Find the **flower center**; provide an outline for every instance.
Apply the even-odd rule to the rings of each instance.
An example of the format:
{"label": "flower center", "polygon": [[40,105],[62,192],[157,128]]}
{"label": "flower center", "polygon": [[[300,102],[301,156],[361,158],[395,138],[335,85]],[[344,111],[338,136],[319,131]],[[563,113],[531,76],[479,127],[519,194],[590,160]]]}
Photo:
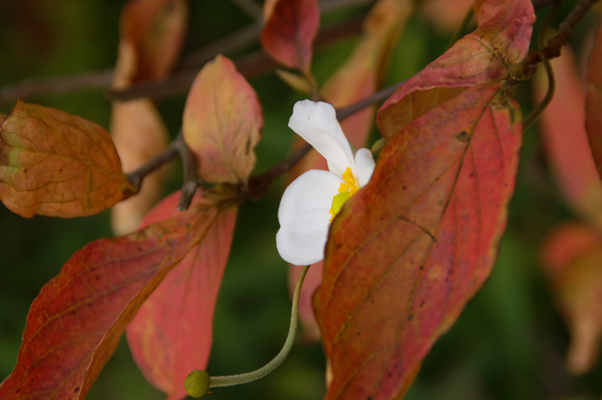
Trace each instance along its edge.
{"label": "flower center", "polygon": [[331,215],[330,222],[332,222],[334,218],[338,213],[346,201],[356,193],[360,189],[356,182],[351,170],[348,166],[342,176],[344,183],[341,183],[338,189],[339,194],[333,196],[333,200],[331,208],[329,212]]}

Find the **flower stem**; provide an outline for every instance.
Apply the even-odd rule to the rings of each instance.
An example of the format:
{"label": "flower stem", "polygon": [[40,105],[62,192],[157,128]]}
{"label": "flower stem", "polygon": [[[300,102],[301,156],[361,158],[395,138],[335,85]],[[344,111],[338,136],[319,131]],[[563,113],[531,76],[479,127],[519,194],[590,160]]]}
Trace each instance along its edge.
{"label": "flower stem", "polygon": [[293,346],[296,334],[298,318],[298,309],[301,287],[306,274],[310,266],[303,266],[303,268],[296,284],[292,302],[292,307],[290,323],[288,335],[283,347],[276,357],[267,364],[260,368],[251,372],[236,375],[211,377],[204,371],[197,370],[190,374],[186,380],[186,389],[189,395],[196,398],[203,396],[207,392],[209,388],[230,386],[247,383],[263,378],[274,370],[285,360]]}

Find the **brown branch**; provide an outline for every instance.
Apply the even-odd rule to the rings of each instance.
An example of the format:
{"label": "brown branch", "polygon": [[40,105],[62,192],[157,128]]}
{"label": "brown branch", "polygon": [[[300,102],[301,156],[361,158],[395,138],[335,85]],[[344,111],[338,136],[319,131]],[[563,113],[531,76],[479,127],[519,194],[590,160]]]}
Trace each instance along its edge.
{"label": "brown branch", "polygon": [[548,42],[547,46],[541,49],[530,52],[527,57],[525,64],[530,65],[534,65],[546,60],[552,59],[560,56],[562,47],[566,45],[572,34],[575,27],[585,16],[587,12],[598,0],[582,0],[571,12],[560,25],[557,34]]}
{"label": "brown branch", "polygon": [[[110,90],[108,94],[110,98],[124,101],[144,97],[159,98],[185,92],[189,89],[198,73],[198,69],[178,71],[163,79],[147,81],[132,85],[122,91]],[[261,49],[246,55],[233,59],[238,71],[244,76],[249,78],[266,73],[276,68],[278,64],[274,61]],[[322,48],[340,39],[358,35],[361,31],[362,17],[355,17],[321,30],[315,43],[315,49]]]}
{"label": "brown branch", "polygon": [[198,178],[196,164],[194,158],[183,137],[182,130],[178,135],[169,145],[165,150],[153,157],[137,169],[131,172],[126,174],[126,177],[133,186],[140,190],[144,178],[148,175],[174,159],[179,155],[182,160],[184,175],[182,192],[178,206],[178,211],[186,211],[189,207],[193,197],[200,183]]}

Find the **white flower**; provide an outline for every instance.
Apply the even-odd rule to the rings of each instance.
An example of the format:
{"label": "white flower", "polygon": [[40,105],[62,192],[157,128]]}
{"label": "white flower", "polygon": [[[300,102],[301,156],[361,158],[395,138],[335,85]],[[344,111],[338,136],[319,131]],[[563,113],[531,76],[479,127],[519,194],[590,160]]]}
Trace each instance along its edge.
{"label": "white flower", "polygon": [[323,260],[330,223],[345,202],[370,180],[375,167],[375,163],[370,150],[363,148],[358,150],[355,155],[336,118],[335,109],[328,103],[305,100],[296,103],[288,126],[314,147],[327,160],[329,171],[321,170],[311,170],[306,172],[289,185],[283,194],[278,213],[278,217],[281,227],[276,236],[277,248],[283,260],[295,265],[309,265]]}

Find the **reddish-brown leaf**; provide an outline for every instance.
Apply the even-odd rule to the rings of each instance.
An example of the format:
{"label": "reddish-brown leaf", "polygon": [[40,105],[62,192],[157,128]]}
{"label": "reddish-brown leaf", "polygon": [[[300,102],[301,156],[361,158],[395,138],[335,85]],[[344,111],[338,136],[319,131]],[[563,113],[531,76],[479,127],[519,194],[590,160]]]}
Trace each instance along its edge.
{"label": "reddish-brown leaf", "polygon": [[567,355],[566,365],[569,372],[576,375],[586,373],[595,365],[598,360],[602,335],[602,239],[600,233],[585,225],[574,223],[560,226],[554,230],[546,240],[542,248],[542,260],[549,279],[550,288],[554,296],[557,305],[570,330],[571,336],[571,342]]}
{"label": "reddish-brown leaf", "polygon": [[453,32],[458,29],[463,20],[474,4],[474,0],[426,0],[421,8],[421,12],[440,29],[449,32]]}
{"label": "reddish-brown leaf", "polygon": [[101,127],[89,121],[56,109],[26,103],[19,101],[15,107],[5,118],[0,126],[0,198],[7,208],[23,217],[30,217],[35,214],[59,217],[74,217],[94,214],[111,207],[135,191],[122,173],[120,160],[109,134]]}
{"label": "reddish-brown leaf", "polygon": [[383,104],[378,113],[378,121],[382,136],[388,139],[405,126],[430,110],[458,95],[464,88],[489,82],[496,82],[508,78],[511,73],[511,67],[521,61],[526,55],[530,41],[535,16],[531,0],[478,0],[475,5],[475,15],[479,24],[478,28],[458,41],[446,52],[403,85]]}
{"label": "reddish-brown leaf", "polygon": [[255,164],[256,159],[254,148],[260,138],[263,121],[261,107],[255,92],[241,74],[237,72],[231,60],[222,56],[217,56],[215,60],[206,64],[195,80],[187,99],[183,117],[183,131],[186,142],[197,158],[200,178],[208,182],[246,182]]}
{"label": "reddish-brown leaf", "polygon": [[[237,206],[220,211],[201,243],[194,247],[182,261],[168,275],[142,306],[136,316],[125,331],[135,360],[147,379],[156,387],[169,395],[170,400],[180,399],[187,396],[184,384],[186,376],[193,370],[206,368],[212,341],[212,323],[215,304],[223,273],[230,250],[237,212]],[[162,201],[143,221],[143,226],[176,216],[177,205],[181,192],[177,192]],[[204,200],[199,196],[195,197],[195,202]]]}
{"label": "reddish-brown leaf", "polygon": [[326,250],[324,281],[313,299],[326,353],[331,363],[333,377],[326,399],[400,399],[410,384],[421,362],[437,338],[451,327],[465,305],[489,276],[496,257],[497,247],[506,222],[507,203],[513,190],[521,140],[521,126],[518,106],[500,91],[503,83],[473,87],[406,126],[390,140],[382,152],[371,182],[347,202],[333,222]]}
{"label": "reddish-brown leaf", "polygon": [[[574,56],[570,48],[564,47],[561,57],[551,60],[556,82],[556,89],[554,97],[541,116],[538,121],[546,155],[560,187],[568,202],[577,213],[602,228],[602,184],[593,159],[584,125],[585,115],[584,107],[585,103],[585,90],[575,64]],[[541,102],[547,90],[547,79],[544,73],[535,78],[534,95],[536,102]]]}
{"label": "reddish-brown leaf", "polygon": [[8,378],[0,384],[0,396],[3,400],[22,399],[83,399],[117,345],[122,333],[139,308],[172,268],[201,240],[216,218],[217,208],[200,204],[172,219],[154,224],[140,231],[124,236],[92,242],[78,252],[64,265],[59,274],[44,286],[30,308],[16,366]]}
{"label": "reddish-brown leaf", "polygon": [[602,29],[599,28],[595,37],[594,45],[589,58],[587,78],[588,86],[585,108],[586,113],[585,118],[585,126],[592,152],[597,168],[598,173],[602,178]]}
{"label": "reddish-brown leaf", "polygon": [[309,77],[313,50],[312,45],[319,28],[319,12],[317,0],[267,0],[264,5],[264,26],[260,38],[264,50],[273,58],[280,63],[290,68],[297,68]]}
{"label": "reddish-brown leaf", "polygon": [[129,83],[158,78],[168,73],[178,59],[184,42],[188,15],[188,4],[186,0],[130,0],[124,6],[121,19],[121,33],[120,54],[125,50],[134,56],[133,64],[134,68],[129,68],[129,74],[124,74],[124,69],[118,79],[124,79]]}
{"label": "reddish-brown leaf", "polygon": [[[414,8],[414,3],[410,0],[380,0],[374,6],[364,22],[364,34],[351,56],[326,82],[322,91],[323,97],[335,107],[344,107],[372,94],[380,87],[387,68],[390,54]],[[305,340],[314,341],[319,339],[319,332],[311,303],[312,295],[321,282],[323,261],[312,266],[307,275],[301,292],[299,310],[300,318],[304,326]],[[364,146],[374,122],[374,108],[370,107],[346,119],[341,125],[349,141],[359,148]],[[313,149],[295,168],[289,177],[291,181],[306,171],[312,169],[327,169],[326,160]],[[297,266],[290,266],[289,288],[293,291],[301,269]],[[305,142],[301,139],[297,138],[298,146]]]}

